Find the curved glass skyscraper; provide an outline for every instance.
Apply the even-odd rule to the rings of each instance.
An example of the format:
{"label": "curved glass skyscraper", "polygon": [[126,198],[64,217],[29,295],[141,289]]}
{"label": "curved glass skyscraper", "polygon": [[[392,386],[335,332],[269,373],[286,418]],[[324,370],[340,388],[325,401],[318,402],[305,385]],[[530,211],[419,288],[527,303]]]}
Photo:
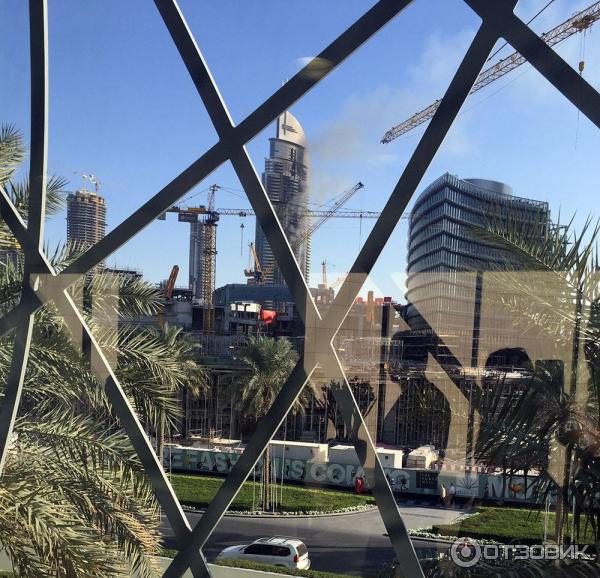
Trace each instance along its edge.
{"label": "curved glass skyscraper", "polygon": [[[299,122],[291,113],[286,111],[277,120],[276,138],[270,138],[270,155],[265,161],[265,169],[262,176],[263,183],[305,277],[308,281],[310,269],[310,236],[306,236],[306,231],[310,224],[307,216],[309,163],[305,134]],[[280,270],[276,265],[273,253],[262,230],[257,221],[255,243],[257,255],[263,272],[263,282],[269,284],[282,284],[283,280]]]}
{"label": "curved glass skyscraper", "polygon": [[500,182],[482,179],[462,179],[446,173],[426,188],[415,203],[410,222],[407,262],[407,319],[413,329],[424,328],[418,312],[432,325],[443,319],[444,325],[453,324],[455,329],[459,329],[464,319],[472,319],[474,300],[474,282],[463,273],[474,273],[495,270],[500,266],[510,263],[511,268],[520,269],[518,255],[509,253],[488,241],[476,230],[478,226],[484,226],[492,214],[495,227],[516,218],[522,225],[540,228],[540,235],[549,224],[549,203],[513,196],[511,187]]}

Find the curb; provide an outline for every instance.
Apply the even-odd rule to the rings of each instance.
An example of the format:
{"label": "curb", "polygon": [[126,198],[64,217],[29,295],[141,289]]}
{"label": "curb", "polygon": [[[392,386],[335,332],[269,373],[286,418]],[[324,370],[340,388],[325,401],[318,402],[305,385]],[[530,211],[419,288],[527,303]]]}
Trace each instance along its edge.
{"label": "curb", "polygon": [[[237,513],[233,512],[224,514],[224,516],[231,517],[249,519],[288,519],[311,518],[333,517],[340,516],[347,516],[367,513],[377,509],[377,505],[373,505],[357,510],[345,512],[327,512],[311,514],[301,513],[296,514],[292,513],[279,514],[277,513],[262,513],[258,514],[252,513]],[[186,512],[202,514],[206,511],[186,506],[182,506],[182,509]]]}
{"label": "curb", "polygon": [[411,541],[420,541],[438,543],[446,545],[452,544],[456,541],[457,537],[452,538],[454,539],[436,538],[430,538],[415,536],[411,536],[409,532],[409,537]]}

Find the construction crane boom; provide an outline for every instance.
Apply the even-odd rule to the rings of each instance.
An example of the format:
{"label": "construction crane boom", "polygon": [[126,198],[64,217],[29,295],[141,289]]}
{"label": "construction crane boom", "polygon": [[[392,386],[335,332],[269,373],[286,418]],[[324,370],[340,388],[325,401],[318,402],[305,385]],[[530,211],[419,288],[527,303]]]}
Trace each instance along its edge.
{"label": "construction crane boom", "polygon": [[[215,208],[215,192],[221,188],[218,184],[209,186],[208,201],[206,205],[192,206],[172,206],[159,216],[158,220],[166,220],[166,213],[177,213],[179,222],[190,222],[190,272],[194,269],[193,262],[200,261],[198,269],[201,270],[201,275],[193,278],[190,274],[190,285],[195,295],[204,306],[203,328],[205,332],[212,332],[214,324],[214,315],[212,299],[215,282],[216,258],[216,228],[221,216],[235,216],[242,217],[256,216],[253,209]],[[330,218],[342,218],[375,219],[382,213],[375,211],[345,210],[340,208],[364,185],[359,182],[333,202],[331,206],[319,210],[301,209],[299,215],[317,219],[293,244],[294,249]],[[272,269],[261,269],[255,247],[251,246],[255,267],[254,271],[249,269],[243,270],[246,276],[261,279]],[[195,248],[196,253],[192,256],[191,249]]]}
{"label": "construction crane boom", "polygon": [[330,209],[323,211],[323,213],[318,220],[308,227],[306,229],[296,240],[293,247],[297,247],[324,224],[328,219],[335,215],[340,208],[359,190],[364,187],[363,182],[359,182],[343,194],[338,201],[335,202]]}
{"label": "construction crane boom", "polygon": [[174,265],[172,269],[166,284],[165,286],[164,295],[165,299],[170,299],[172,296],[176,281],[179,271],[179,265]]}
{"label": "construction crane boom", "polygon": [[[554,46],[575,34],[589,29],[592,25],[600,19],[600,2],[596,2],[549,31],[539,36],[548,46]],[[509,56],[500,60],[488,68],[481,72],[470,92],[472,94],[478,91],[526,62],[525,58],[517,51]],[[426,108],[387,131],[380,142],[386,144],[400,136],[407,133],[433,117],[438,108],[441,101],[439,99]]]}
{"label": "construction crane boom", "polygon": [[[381,212],[373,211],[369,211],[340,209],[330,216],[330,210],[308,210],[300,214],[314,218],[318,218],[328,216],[335,218],[378,218]],[[231,208],[221,209],[219,208],[214,211],[220,215],[231,216],[235,216],[244,217],[255,216],[255,212],[251,209],[235,209]]]}
{"label": "construction crane boom", "polygon": [[[359,190],[364,187],[363,182],[359,182],[348,190],[343,193],[338,200],[334,202],[330,208],[321,212],[322,214],[319,219],[304,230],[304,232],[291,243],[291,247],[294,251],[330,218],[336,215],[337,211]],[[256,278],[263,279],[272,272],[276,265],[276,263],[264,269],[256,269]],[[312,212],[306,211],[305,214],[312,216]]]}
{"label": "construction crane boom", "polygon": [[[171,271],[163,292],[163,297],[168,300],[172,298],[173,291],[179,270],[179,265],[174,265]],[[157,317],[158,326],[161,331],[165,329],[165,313],[166,303],[159,304],[159,309]]]}

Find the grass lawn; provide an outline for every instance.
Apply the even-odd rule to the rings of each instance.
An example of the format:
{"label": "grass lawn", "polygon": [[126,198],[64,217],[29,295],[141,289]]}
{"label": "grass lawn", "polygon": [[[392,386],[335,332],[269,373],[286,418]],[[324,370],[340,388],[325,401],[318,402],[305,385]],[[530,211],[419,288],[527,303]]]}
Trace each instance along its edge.
{"label": "grass lawn", "polygon": [[[469,517],[459,523],[433,526],[433,531],[441,534],[467,536],[475,538],[487,538],[507,543],[511,542],[518,543],[532,543],[541,544],[544,536],[544,512],[530,511],[522,509],[499,507],[476,507],[477,514]],[[555,519],[555,514],[551,512],[548,517],[548,533],[550,537],[554,529]],[[579,541],[583,543],[593,541],[590,528],[585,536],[581,536]]]}
{"label": "grass lawn", "polygon": [[[326,489],[318,489],[289,485],[284,485],[283,492],[283,503],[278,507],[278,511],[289,512],[303,512],[310,511],[331,512],[352,507],[375,504],[373,497],[369,495],[358,495],[351,492],[345,492]],[[199,508],[205,508],[212,500],[225,479],[205,476],[195,476],[180,474],[173,474],[170,478],[175,492],[181,503]],[[254,504],[256,509],[260,493],[260,483],[246,482],[238,494],[230,509],[237,511],[252,511],[254,492]]]}

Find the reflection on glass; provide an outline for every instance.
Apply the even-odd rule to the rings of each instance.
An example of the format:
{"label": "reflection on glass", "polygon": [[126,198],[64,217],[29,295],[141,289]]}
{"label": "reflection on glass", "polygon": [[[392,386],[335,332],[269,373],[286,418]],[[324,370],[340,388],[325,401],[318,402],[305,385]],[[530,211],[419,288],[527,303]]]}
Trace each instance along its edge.
{"label": "reflection on glass", "polygon": [[[0,131],[0,223],[1,393],[0,576],[6,557],[19,576],[158,576],[170,563],[180,575],[195,558],[195,573],[216,565],[268,571],[300,570],[364,576],[484,576],[494,572],[598,574],[595,546],[600,540],[600,443],[598,226],[593,219],[559,220],[556,198],[521,194],[516,171],[505,176],[515,187],[487,178],[459,178],[446,170],[482,170],[486,163],[460,139],[461,123],[445,142],[449,152],[426,174],[466,96],[529,61],[592,121],[598,96],[584,79],[587,32],[600,17],[600,3],[592,4],[537,40],[501,8],[474,1],[467,3],[482,19],[480,31],[466,30],[446,45],[430,37],[414,70],[431,72],[425,94],[446,79],[471,39],[475,39],[445,97],[386,133],[384,144],[431,120],[387,205],[385,193],[405,163],[400,152],[382,153],[360,139],[388,128],[390,118],[421,97],[422,86],[392,85],[388,52],[375,45],[361,72],[361,90],[385,78],[391,83],[373,92],[348,94],[347,80],[331,88],[339,110],[321,98],[316,107],[295,102],[398,12],[402,5],[377,4],[324,53],[309,62],[250,117],[234,126],[177,5],[158,1],[159,13],[193,82],[220,137],[216,145],[174,178],[166,159],[135,150],[121,152],[122,165],[96,152],[87,157],[114,174],[106,180],[70,166],[76,160],[58,149],[56,163],[84,180],[78,189],[61,177],[45,176],[47,111],[45,3],[31,3],[32,129],[30,183],[22,166],[28,155],[22,133],[7,124]],[[578,33],[581,39],[579,75],[547,48]],[[189,229],[165,221],[158,236],[136,253],[134,235],[171,212]],[[110,85],[139,88],[133,69],[109,79],[97,104],[107,107]],[[494,118],[490,157],[501,174],[504,127]],[[59,239],[52,250],[37,245],[40,212]],[[391,233],[403,211],[409,226],[405,252]],[[517,51],[488,66],[507,45],[500,45],[487,61],[496,34],[509,40]],[[132,132],[136,124],[106,127],[91,119],[90,134]],[[107,48],[100,29],[80,51],[101,54]],[[120,252],[151,273],[107,263],[113,253]],[[575,149],[592,141],[577,117]],[[155,171],[160,193],[146,193],[152,183],[136,166]],[[266,158],[260,177],[244,146]],[[219,207],[226,195],[240,196],[245,208]],[[395,246],[390,264],[377,262],[386,244]],[[137,188],[145,195],[117,198],[113,190]],[[187,117],[174,106],[167,132]],[[74,130],[59,112],[56,135]],[[310,38],[314,15],[296,26]],[[246,266],[245,225],[254,230]],[[488,35],[490,17],[508,27]],[[198,185],[216,172],[225,184]],[[143,98],[139,117],[156,115]],[[329,219],[352,224],[341,235]],[[363,243],[364,218],[375,225]],[[441,11],[453,30],[457,14]],[[282,59],[295,46],[279,42]],[[67,94],[57,110],[78,102]],[[532,149],[533,127],[521,136]],[[392,292],[387,276],[404,280]],[[51,40],[64,50],[63,30]],[[374,180],[365,191],[360,170]],[[184,138],[175,158],[190,149]],[[410,202],[420,180],[429,182]],[[179,97],[176,80],[164,84]],[[66,227],[50,216],[66,216]],[[527,24],[546,11],[550,1]]]}

